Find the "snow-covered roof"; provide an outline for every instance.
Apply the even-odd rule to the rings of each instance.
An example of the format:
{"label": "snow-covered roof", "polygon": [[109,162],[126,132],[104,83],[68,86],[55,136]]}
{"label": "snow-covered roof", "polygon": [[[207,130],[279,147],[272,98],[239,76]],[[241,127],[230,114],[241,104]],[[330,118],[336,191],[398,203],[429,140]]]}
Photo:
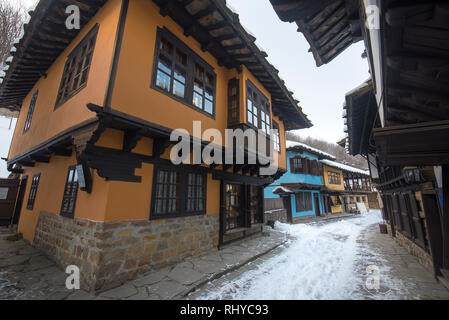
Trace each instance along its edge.
{"label": "snow-covered roof", "polygon": [[365,88],[368,87],[372,86],[372,78],[370,77],[364,82],[360,85],[349,92],[345,95],[348,96],[352,95]]}
{"label": "snow-covered roof", "polygon": [[333,167],[335,167],[342,170],[360,174],[369,176],[370,174],[368,170],[363,170],[347,165],[334,161],[329,160],[325,159],[327,160],[320,160],[320,162],[326,165]]}
{"label": "snow-covered roof", "polygon": [[294,193],[293,191],[289,189],[282,186],[279,186],[272,190],[273,193],[282,191],[283,192],[290,193]]}
{"label": "snow-covered roof", "polygon": [[336,157],[330,154],[318,149],[312,147],[303,143],[298,142],[289,140],[287,140],[286,143],[286,148],[289,149],[294,148],[296,147],[301,148],[307,151],[324,157],[335,160],[337,158]]}

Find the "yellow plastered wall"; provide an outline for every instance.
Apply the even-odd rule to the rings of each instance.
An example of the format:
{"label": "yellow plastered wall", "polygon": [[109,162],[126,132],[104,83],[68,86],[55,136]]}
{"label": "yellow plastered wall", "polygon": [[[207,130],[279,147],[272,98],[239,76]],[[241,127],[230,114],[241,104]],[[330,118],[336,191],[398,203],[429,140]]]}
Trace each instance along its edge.
{"label": "yellow plastered wall", "polygon": [[[18,231],[24,235],[24,238],[32,242],[34,238],[35,229],[38,221],[39,215],[42,211],[54,214],[59,214],[61,209],[63,194],[69,167],[77,163],[75,156],[69,157],[65,157],[53,156],[50,163],[37,163],[34,167],[25,169],[24,175],[28,176],[28,180],[27,184],[18,227]],[[105,218],[105,211],[108,197],[109,185],[104,179],[99,177],[94,170],[92,170],[93,180],[93,189],[91,195],[78,189],[77,201],[75,207],[75,217],[88,219],[102,222]],[[34,205],[33,210],[27,210],[27,204],[33,175],[40,173],[40,178]]]}
{"label": "yellow plastered wall", "polygon": [[[9,152],[10,159],[47,140],[69,128],[95,116],[96,115],[87,109],[86,104],[91,103],[103,105],[109,78],[115,40],[122,0],[109,0],[99,11],[95,16],[79,33],[69,46],[65,49],[48,70],[46,79],[42,77],[24,99]],[[87,82],[87,86],[55,110],[56,100],[67,58],[72,51],[97,22],[99,26],[98,33]],[[30,129],[23,135],[23,130],[32,97],[36,90],[40,90],[38,96],[33,115]]]}
{"label": "yellow plastered wall", "polygon": [[[344,188],[344,183],[343,174],[342,170],[327,166],[328,165],[323,165],[323,170],[324,182],[326,187],[332,190],[342,191],[346,190]],[[334,184],[330,184],[329,181],[328,173],[329,171],[337,173],[339,173],[340,177],[340,184],[338,185]]]}
{"label": "yellow plastered wall", "polygon": [[[210,53],[201,51],[201,44],[192,37],[186,37],[182,28],[169,17],[161,17],[159,8],[154,2],[141,0],[130,1],[118,67],[117,75],[112,102],[112,108],[121,112],[173,129],[187,129],[192,136],[200,137],[193,132],[193,121],[201,121],[202,132],[208,129],[218,129],[224,136],[224,131],[227,127],[228,99],[228,81],[234,77],[240,79],[240,113],[242,123],[246,122],[246,79],[251,80],[262,93],[271,101],[271,95],[249,71],[243,66],[240,74],[234,69],[230,70],[225,67],[220,67],[216,59]],[[156,42],[157,29],[165,27],[206,62],[213,67],[217,77],[216,82],[216,106],[215,119],[201,113],[172,98],[165,94],[151,88],[151,84],[153,73],[154,53]],[[286,168],[285,151],[284,147],[279,162],[282,168]],[[284,127],[282,122],[276,117],[281,129],[281,140],[284,140]],[[285,147],[285,141],[281,144]]]}

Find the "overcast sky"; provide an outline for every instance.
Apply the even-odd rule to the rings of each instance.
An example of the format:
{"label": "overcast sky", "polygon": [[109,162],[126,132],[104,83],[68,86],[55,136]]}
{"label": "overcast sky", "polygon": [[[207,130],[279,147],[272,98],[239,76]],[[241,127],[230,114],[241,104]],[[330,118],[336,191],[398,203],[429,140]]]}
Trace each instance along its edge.
{"label": "overcast sky", "polygon": [[[258,45],[269,54],[268,60],[280,71],[279,76],[284,79],[288,88],[293,91],[303,110],[314,124],[313,128],[296,131],[303,136],[311,136],[323,139],[333,143],[344,137],[343,127],[342,108],[345,94],[358,86],[369,77],[367,60],[360,57],[364,50],[362,41],[353,45],[329,64],[318,68],[315,63],[312,54],[308,52],[310,46],[301,33],[298,33],[296,24],[285,23],[280,21],[268,0],[227,0],[228,4],[240,15],[240,20],[247,30],[256,36]],[[13,130],[7,130],[10,120],[0,117],[0,156],[6,158]],[[13,0],[14,3],[20,2],[27,8],[33,7],[37,0]],[[6,168],[3,160],[0,164],[0,177],[7,175]]]}
{"label": "overcast sky", "polygon": [[302,34],[297,32],[297,25],[293,23],[281,22],[268,0],[226,0],[229,5],[239,14],[241,23],[257,38],[256,43],[268,53],[268,59],[279,71],[280,77],[285,80],[286,85],[300,102],[302,108],[314,125],[311,129],[296,131],[303,136],[311,136],[323,139],[333,143],[345,136],[343,129],[342,107],[345,94],[353,89],[369,78],[368,65],[367,60],[361,58],[364,48],[363,41],[353,45],[329,64],[317,68],[312,53],[308,52],[310,46]]}

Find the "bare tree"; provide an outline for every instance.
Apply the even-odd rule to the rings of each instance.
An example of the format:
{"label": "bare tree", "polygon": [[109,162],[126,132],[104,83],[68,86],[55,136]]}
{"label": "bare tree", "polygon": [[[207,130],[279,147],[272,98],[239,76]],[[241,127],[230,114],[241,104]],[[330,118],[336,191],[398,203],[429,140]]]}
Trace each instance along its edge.
{"label": "bare tree", "polygon": [[22,24],[25,18],[26,14],[25,9],[16,2],[15,4],[6,0],[0,0],[0,71],[2,70],[6,60],[10,55],[10,51],[13,44],[16,38],[20,36]]}

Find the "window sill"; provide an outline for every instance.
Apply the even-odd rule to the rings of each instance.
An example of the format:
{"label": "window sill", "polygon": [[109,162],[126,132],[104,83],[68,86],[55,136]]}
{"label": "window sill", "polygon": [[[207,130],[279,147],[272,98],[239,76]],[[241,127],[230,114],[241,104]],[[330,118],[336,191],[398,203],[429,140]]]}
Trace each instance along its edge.
{"label": "window sill", "polygon": [[197,216],[206,215],[206,212],[202,212],[198,213],[185,213],[181,214],[159,215],[151,214],[149,220],[161,220],[168,219],[181,218],[185,218],[193,216]]}

